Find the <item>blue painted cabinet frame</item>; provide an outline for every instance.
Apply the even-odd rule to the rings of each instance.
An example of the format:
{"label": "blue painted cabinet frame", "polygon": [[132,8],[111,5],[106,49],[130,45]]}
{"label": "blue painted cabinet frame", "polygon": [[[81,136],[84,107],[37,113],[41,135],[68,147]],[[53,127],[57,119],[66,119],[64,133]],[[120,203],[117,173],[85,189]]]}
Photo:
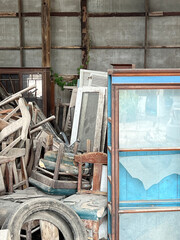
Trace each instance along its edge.
{"label": "blue painted cabinet frame", "polygon": [[[136,214],[143,213],[166,212],[180,211],[180,180],[179,175],[175,173],[164,177],[161,181],[146,188],[139,179],[133,176],[120,162],[122,158],[126,166],[126,160],[130,162],[129,167],[131,173],[131,159],[135,160],[143,158],[162,159],[167,155],[173,158],[179,156],[180,152],[180,145],[178,141],[168,146],[167,144],[156,147],[145,146],[141,147],[127,146],[121,147],[121,132],[119,128],[120,116],[119,110],[122,104],[121,91],[143,91],[148,90],[148,94],[154,91],[164,91],[166,95],[174,91],[178,91],[176,95],[180,92],[180,69],[170,69],[162,70],[158,69],[146,70],[134,70],[109,70],[108,79],[108,150],[107,148],[108,156],[108,240],[119,240],[121,235],[121,224],[124,226],[119,217],[122,214]],[[152,101],[150,101],[151,107],[154,110]],[[146,97],[146,110],[148,106]],[[166,100],[172,100],[168,96]],[[155,114],[152,110],[150,114]],[[153,104],[157,105],[157,101]],[[128,138],[132,138],[130,134]],[[130,224],[127,228],[131,228]],[[159,111],[162,111],[159,106]]]}

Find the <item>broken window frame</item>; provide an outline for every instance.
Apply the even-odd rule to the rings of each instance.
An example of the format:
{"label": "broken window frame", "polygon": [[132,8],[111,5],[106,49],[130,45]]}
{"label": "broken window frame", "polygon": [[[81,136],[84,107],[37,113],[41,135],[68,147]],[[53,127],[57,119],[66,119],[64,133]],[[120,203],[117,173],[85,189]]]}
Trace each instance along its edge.
{"label": "broken window frame", "polygon": [[[51,112],[54,107],[54,93],[51,89],[50,69],[51,68],[17,68],[11,67],[13,68],[4,67],[2,68],[0,68],[0,84],[1,82],[1,76],[4,75],[17,75],[19,84],[18,82],[19,87],[18,91],[22,90],[23,88],[23,75],[40,74],[42,74],[42,100],[43,104],[42,109],[44,113],[46,116],[50,115]],[[8,92],[8,89],[5,90]],[[1,87],[1,83],[0,85]]]}

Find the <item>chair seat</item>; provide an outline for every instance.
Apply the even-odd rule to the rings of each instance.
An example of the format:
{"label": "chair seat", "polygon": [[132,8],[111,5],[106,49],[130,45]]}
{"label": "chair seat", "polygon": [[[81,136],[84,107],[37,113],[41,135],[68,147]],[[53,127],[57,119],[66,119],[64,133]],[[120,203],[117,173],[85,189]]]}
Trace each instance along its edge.
{"label": "chair seat", "polygon": [[79,216],[81,219],[92,220],[99,220],[104,217],[107,213],[107,196],[98,195],[94,194],[75,194],[73,195],[72,195],[63,200],[63,203],[67,205],[73,209]]}

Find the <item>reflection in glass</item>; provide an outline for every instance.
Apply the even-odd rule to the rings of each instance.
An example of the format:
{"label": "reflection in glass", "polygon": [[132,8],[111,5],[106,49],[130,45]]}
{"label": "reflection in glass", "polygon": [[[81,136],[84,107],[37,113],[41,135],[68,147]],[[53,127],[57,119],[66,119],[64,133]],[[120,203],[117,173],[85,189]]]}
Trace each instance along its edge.
{"label": "reflection in glass", "polygon": [[129,149],[130,148],[140,149],[141,148],[154,148],[179,147],[180,133],[180,89],[157,89],[153,90],[119,90],[119,149],[125,148]]}
{"label": "reflection in glass", "polygon": [[36,74],[23,74],[23,88],[25,88],[31,86],[35,84],[36,86],[36,90],[33,89],[25,93],[24,96],[27,100],[28,101],[35,101],[42,110],[43,103],[42,102],[42,74],[34,73]]}

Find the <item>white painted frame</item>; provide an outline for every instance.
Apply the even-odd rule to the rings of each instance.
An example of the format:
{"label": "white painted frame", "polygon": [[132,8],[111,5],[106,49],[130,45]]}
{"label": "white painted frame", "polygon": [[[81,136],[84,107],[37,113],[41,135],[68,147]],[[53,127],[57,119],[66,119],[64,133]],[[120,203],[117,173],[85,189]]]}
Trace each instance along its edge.
{"label": "white painted frame", "polygon": [[84,88],[79,87],[78,90],[77,95],[75,108],[74,119],[72,128],[71,139],[71,144],[73,144],[77,139],[79,128],[80,116],[81,112],[82,100],[83,93],[99,93],[98,103],[96,121],[95,132],[94,139],[94,143],[93,150],[94,150],[98,149],[100,152],[101,138],[101,131],[103,124],[104,109],[105,103],[105,96],[106,88],[102,87],[82,87]]}
{"label": "white painted frame", "polygon": [[[91,86],[92,78],[93,77],[99,76],[104,77],[108,84],[108,76],[107,72],[94,71],[90,70],[81,69],[80,72],[79,87],[90,86]],[[104,87],[104,83],[103,86],[93,86],[96,87]]]}

